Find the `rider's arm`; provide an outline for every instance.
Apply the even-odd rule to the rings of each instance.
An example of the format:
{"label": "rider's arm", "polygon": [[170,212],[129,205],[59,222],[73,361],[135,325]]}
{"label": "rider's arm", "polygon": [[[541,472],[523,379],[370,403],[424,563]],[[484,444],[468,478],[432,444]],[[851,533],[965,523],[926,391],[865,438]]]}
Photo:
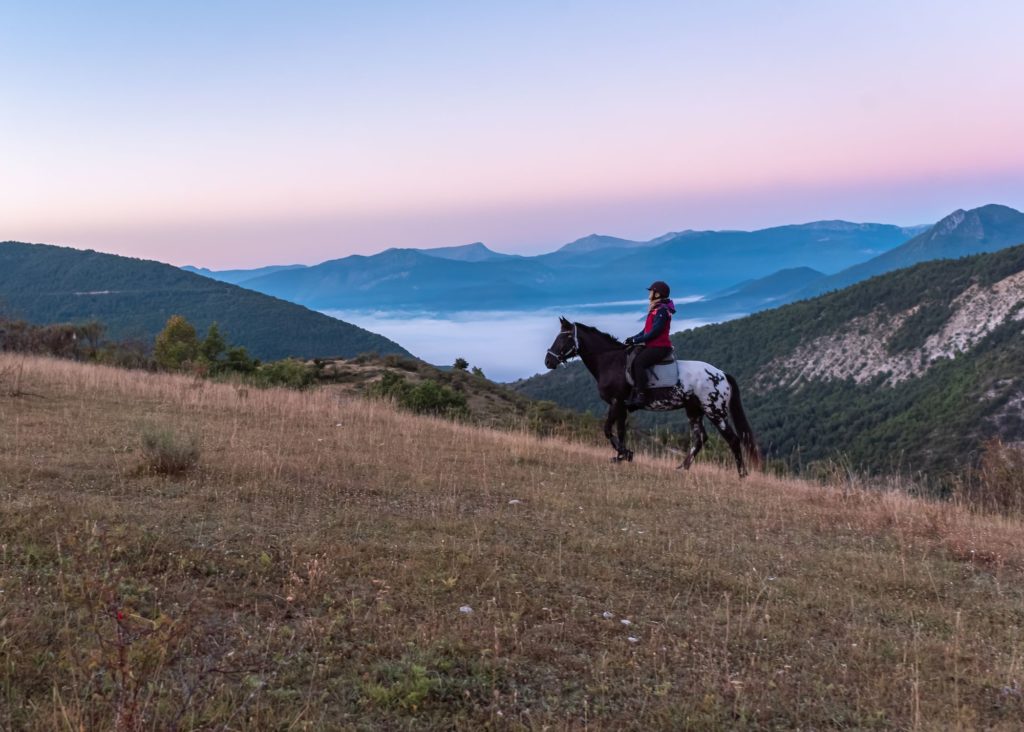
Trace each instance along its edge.
{"label": "rider's arm", "polygon": [[669,322],[669,318],[661,308],[656,313],[653,321],[650,332],[646,333],[642,332],[631,339],[634,344],[641,344],[658,337],[667,326]]}

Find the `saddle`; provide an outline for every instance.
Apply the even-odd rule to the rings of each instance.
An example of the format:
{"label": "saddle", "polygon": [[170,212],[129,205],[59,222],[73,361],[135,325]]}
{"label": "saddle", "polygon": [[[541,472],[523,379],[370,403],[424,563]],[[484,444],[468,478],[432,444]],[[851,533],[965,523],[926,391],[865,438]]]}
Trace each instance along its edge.
{"label": "saddle", "polygon": [[[674,348],[664,359],[646,370],[647,380],[646,388],[650,390],[675,387],[681,383],[674,351]],[[627,352],[626,361],[626,381],[631,386],[635,386],[632,375],[632,364],[640,349],[632,349]]]}

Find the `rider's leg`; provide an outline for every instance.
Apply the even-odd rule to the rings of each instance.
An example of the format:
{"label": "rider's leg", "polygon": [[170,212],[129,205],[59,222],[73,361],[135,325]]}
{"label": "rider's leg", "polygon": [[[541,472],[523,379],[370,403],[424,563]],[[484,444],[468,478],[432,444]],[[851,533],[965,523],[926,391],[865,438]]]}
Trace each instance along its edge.
{"label": "rider's leg", "polygon": [[636,408],[644,405],[647,400],[647,369],[660,361],[670,353],[671,349],[663,347],[649,347],[642,349],[636,356],[633,362],[631,371],[634,382],[634,391],[627,403],[627,407]]}

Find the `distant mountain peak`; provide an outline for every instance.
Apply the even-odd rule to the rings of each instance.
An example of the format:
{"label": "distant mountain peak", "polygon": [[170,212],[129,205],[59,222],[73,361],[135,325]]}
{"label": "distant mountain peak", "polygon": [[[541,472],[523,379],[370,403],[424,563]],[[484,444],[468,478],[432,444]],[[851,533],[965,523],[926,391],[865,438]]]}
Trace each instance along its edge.
{"label": "distant mountain peak", "polygon": [[1019,226],[1024,218],[1024,214],[1010,207],[998,204],[988,204],[977,208],[968,210],[958,209],[942,219],[934,226],[928,237],[929,241],[935,241],[956,232],[958,236],[981,240],[989,236],[995,231],[1007,226]]}
{"label": "distant mountain peak", "polygon": [[512,256],[496,252],[490,249],[483,242],[476,242],[463,245],[414,250],[431,257],[469,262],[491,261]]}
{"label": "distant mountain peak", "polygon": [[628,248],[647,245],[645,242],[638,242],[617,237],[592,233],[562,246],[557,252],[583,253],[618,247],[624,247]]}
{"label": "distant mountain peak", "polygon": [[958,209],[941,220],[933,227],[930,239],[934,240],[944,235],[952,232],[960,226],[967,217],[967,212],[962,209]]}

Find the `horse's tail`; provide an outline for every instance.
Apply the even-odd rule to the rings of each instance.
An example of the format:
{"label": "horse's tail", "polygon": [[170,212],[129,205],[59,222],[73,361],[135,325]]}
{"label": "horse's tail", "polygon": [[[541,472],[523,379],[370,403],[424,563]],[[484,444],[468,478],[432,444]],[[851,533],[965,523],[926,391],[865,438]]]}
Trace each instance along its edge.
{"label": "horse's tail", "polygon": [[753,469],[760,469],[762,465],[761,451],[757,444],[755,436],[741,404],[739,385],[732,375],[726,374],[726,378],[731,388],[731,393],[729,407],[730,413],[736,427],[749,463]]}

